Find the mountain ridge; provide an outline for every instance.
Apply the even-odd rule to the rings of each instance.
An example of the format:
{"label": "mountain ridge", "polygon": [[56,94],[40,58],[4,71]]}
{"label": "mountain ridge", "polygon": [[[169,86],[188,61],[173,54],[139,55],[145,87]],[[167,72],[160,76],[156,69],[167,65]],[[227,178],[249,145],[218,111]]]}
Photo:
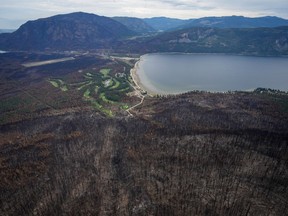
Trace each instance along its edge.
{"label": "mountain ridge", "polygon": [[117,20],[115,21],[119,22],[124,25],[129,29],[134,32],[141,34],[149,33],[157,31],[155,29],[146,23],[143,19],[131,17],[112,17],[112,19]]}
{"label": "mountain ridge", "polygon": [[[61,15],[30,21],[22,25],[19,29],[12,33],[0,34],[0,49],[3,50],[58,50],[85,50],[108,49],[117,52],[125,53],[132,52],[138,53],[153,52],[187,52],[228,53],[254,55],[288,55],[288,27],[258,28],[221,28],[212,26],[186,27],[183,29],[159,33],[153,32],[147,34],[150,28],[144,24],[140,19],[132,18],[118,18],[125,22],[129,19],[129,23],[125,25],[111,18],[97,15],[80,12]],[[248,18],[237,16],[232,17],[237,20],[256,20],[253,18]],[[225,19],[231,20],[231,17],[215,17],[210,19],[222,20]],[[264,19],[273,20],[286,20],[276,17],[267,17]],[[141,27],[137,33],[137,23],[142,23],[144,28]],[[257,18],[261,25],[263,18]],[[195,24],[197,20],[189,20]],[[141,36],[141,32],[146,35]],[[174,20],[178,23],[179,19]]]}
{"label": "mountain ridge", "polygon": [[26,50],[33,49],[56,49],[54,48],[62,49],[70,46],[72,48],[88,48],[92,46],[99,47],[105,47],[106,44],[121,38],[134,35],[135,33],[122,24],[110,18],[81,12],[76,12],[68,14],[52,16],[52,17],[38,19],[33,21],[29,21],[24,24],[17,30],[9,35],[4,44],[2,42],[2,49],[22,49]]}

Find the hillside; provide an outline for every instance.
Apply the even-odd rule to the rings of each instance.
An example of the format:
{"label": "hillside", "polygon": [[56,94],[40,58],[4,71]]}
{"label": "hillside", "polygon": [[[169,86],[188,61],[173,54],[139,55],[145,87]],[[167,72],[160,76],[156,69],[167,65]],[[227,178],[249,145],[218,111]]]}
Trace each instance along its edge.
{"label": "hillside", "polygon": [[47,18],[35,20],[36,21],[29,21],[21,26],[18,30],[10,34],[3,44],[3,41],[0,46],[1,49],[33,50],[54,49],[74,49],[97,48],[101,48],[105,47],[109,44],[114,42],[119,39],[135,34],[125,26],[118,22],[110,18],[96,15],[78,12],[64,15],[59,15]]}
{"label": "hillside", "polygon": [[185,25],[190,20],[185,20],[173,18],[163,17],[154,17],[152,18],[145,18],[143,19],[145,22],[156,30],[159,31],[168,31],[166,30],[177,28],[177,27]]}
{"label": "hillside", "polygon": [[186,21],[188,22],[184,25],[176,27],[179,29],[184,29],[194,27],[204,27],[223,28],[252,28],[267,27],[271,27],[288,26],[288,20],[282,19],[283,18],[269,16],[263,17],[252,18],[240,16],[226,16],[222,17],[207,17]]}
{"label": "hillside", "polygon": [[[288,55],[288,27],[266,28],[226,29],[225,29],[194,27],[194,28],[185,29],[176,31],[163,33],[155,37],[145,38],[132,44],[130,40],[126,43],[130,43],[130,51],[135,52],[140,50],[144,53],[150,52],[176,52],[199,53],[231,53],[236,54],[259,55]],[[125,44],[123,48],[124,50]]]}
{"label": "hillside", "polygon": [[281,216],[287,211],[288,187],[287,159],[288,155],[287,148],[287,112],[283,115],[280,104],[288,99],[279,97],[276,104],[272,95],[234,94],[217,94],[193,93],[176,97],[146,100],[143,106],[136,110],[137,118],[105,118],[92,111],[67,112],[61,115],[52,115],[1,126],[0,155],[1,162],[0,215],[108,215],[122,216],[127,215],[172,215],[194,216],[213,215],[234,216],[252,215],[257,216],[268,215]]}
{"label": "hillside", "polygon": [[129,17],[113,17],[112,19],[116,20],[117,22],[121,23],[126,26],[126,27],[132,31],[137,33],[142,34],[153,32],[155,32],[155,29],[153,28],[144,21],[142,19]]}
{"label": "hillside", "polygon": [[[138,59],[125,56],[102,55],[84,50],[71,52],[11,52],[0,54],[0,102],[0,215],[99,215],[124,216],[129,215],[182,216],[242,216],[246,215],[260,216],[265,215],[282,216],[288,210],[288,127],[288,94],[283,92],[261,89],[251,92],[211,93],[196,91],[180,95],[151,97],[145,93],[141,94],[133,84],[130,74],[130,70]],[[191,40],[201,40],[210,28],[189,29],[188,38],[180,38],[180,43]],[[164,45],[177,35],[166,33],[157,37],[166,37]],[[143,49],[147,44],[152,51],[153,39],[144,38]],[[139,38],[135,43],[142,43]]]}
{"label": "hillside", "polygon": [[224,28],[250,28],[269,27],[273,27],[288,26],[288,20],[282,18],[270,16],[253,18],[240,16],[224,16],[222,17],[207,17],[192,19],[176,19],[164,17],[160,17],[148,18],[143,19],[145,22],[154,28],[159,31],[170,31],[190,28],[193,27],[201,27]]}
{"label": "hillside", "polygon": [[[0,50],[55,50],[59,51],[68,50],[83,50],[108,49],[115,52],[124,53],[132,52],[137,53],[158,52],[227,53],[255,55],[287,55],[288,43],[287,26],[271,28],[274,26],[283,25],[288,21],[275,17],[250,18],[233,16],[231,17],[212,17],[190,20],[184,20],[167,18],[163,17],[144,19],[131,18],[127,17],[114,17],[113,19],[92,14],[78,12],[64,15],[60,15],[28,22],[23,25],[15,32],[0,34]],[[165,30],[173,28],[184,28],[186,29],[175,30],[142,37],[138,34],[150,33],[161,28]],[[253,28],[258,26],[269,26],[264,28]],[[201,25],[201,27],[189,27],[194,26]]]}

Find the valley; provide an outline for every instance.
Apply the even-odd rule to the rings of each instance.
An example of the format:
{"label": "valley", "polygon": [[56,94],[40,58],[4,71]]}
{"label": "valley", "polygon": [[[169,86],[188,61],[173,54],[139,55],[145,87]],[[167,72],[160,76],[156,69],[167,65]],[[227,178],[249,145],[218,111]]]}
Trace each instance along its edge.
{"label": "valley", "polygon": [[[185,20],[161,18],[145,19],[118,17],[112,18],[79,12],[66,15],[60,15],[27,22],[14,32],[0,35],[0,49],[8,51],[0,55],[0,215],[79,215],[120,216],[131,215],[180,216],[265,215],[282,216],[288,212],[288,92],[267,88],[257,88],[253,91],[222,91],[212,93],[200,90],[186,91],[179,94],[153,94],[144,90],[138,72],[138,61],[143,54],[164,52],[207,53],[233,55],[265,56],[282,57],[285,62],[288,50],[287,27],[278,27],[286,20],[273,17],[254,19],[239,17],[205,18],[197,20]],[[165,65],[180,75],[178,64],[170,58],[171,64]],[[215,68],[211,59],[202,61]],[[231,18],[235,26],[242,23],[238,28],[230,28]],[[159,60],[149,65],[155,69]],[[244,69],[244,62],[237,68]],[[198,22],[206,26],[195,26]],[[266,25],[260,28],[264,19]],[[184,68],[192,67],[182,63]],[[150,26],[151,20],[156,25]],[[195,80],[185,77],[190,82]]]}

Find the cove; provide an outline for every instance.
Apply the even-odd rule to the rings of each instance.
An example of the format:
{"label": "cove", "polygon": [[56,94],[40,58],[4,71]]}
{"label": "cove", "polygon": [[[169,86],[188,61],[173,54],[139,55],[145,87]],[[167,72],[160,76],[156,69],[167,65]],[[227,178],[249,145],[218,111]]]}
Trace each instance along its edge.
{"label": "cove", "polygon": [[141,57],[137,65],[136,75],[141,87],[148,92],[156,94],[177,94],[195,90],[215,92],[238,91],[250,91],[259,87],[275,89],[284,91],[288,91],[288,58],[282,57],[262,57],[240,56],[217,54],[180,54],[147,54]]}

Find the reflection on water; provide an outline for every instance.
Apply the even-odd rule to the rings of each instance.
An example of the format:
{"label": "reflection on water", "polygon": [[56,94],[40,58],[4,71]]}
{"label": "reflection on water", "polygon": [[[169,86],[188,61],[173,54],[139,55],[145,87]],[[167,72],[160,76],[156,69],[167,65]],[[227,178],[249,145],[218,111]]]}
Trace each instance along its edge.
{"label": "reflection on water", "polygon": [[199,54],[149,54],[141,57],[137,73],[143,86],[148,90],[158,93],[169,93],[171,94],[185,92],[193,90],[200,90],[218,92],[233,90],[252,90],[259,87],[276,89],[288,91],[288,58],[272,57],[260,57],[238,56],[227,55]]}

